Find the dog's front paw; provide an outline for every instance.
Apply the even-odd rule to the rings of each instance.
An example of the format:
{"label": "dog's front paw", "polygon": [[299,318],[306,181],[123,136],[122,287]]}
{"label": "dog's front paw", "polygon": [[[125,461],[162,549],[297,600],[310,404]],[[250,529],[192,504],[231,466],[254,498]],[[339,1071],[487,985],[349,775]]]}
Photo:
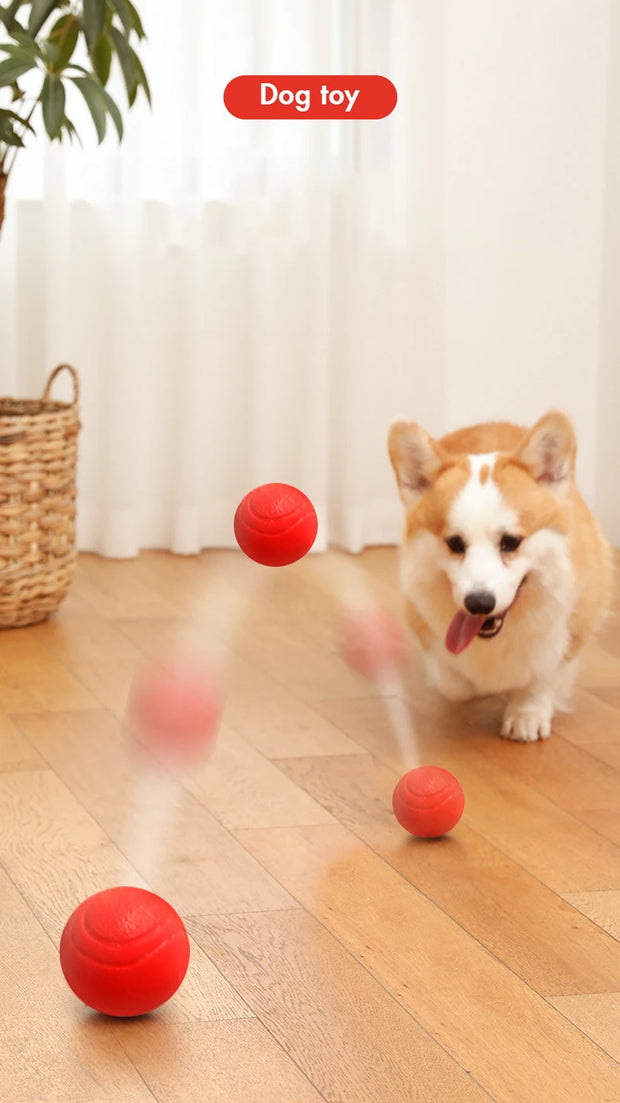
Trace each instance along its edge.
{"label": "dog's front paw", "polygon": [[521,700],[509,702],[504,713],[500,734],[505,738],[522,742],[532,742],[549,738],[551,731],[551,724],[553,712],[551,703],[546,700],[537,699],[527,701]]}

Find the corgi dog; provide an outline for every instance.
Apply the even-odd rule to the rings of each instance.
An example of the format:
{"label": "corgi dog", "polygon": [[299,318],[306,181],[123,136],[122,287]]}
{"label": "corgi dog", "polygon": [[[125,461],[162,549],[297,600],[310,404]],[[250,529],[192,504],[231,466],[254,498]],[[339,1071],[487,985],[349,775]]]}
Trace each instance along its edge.
{"label": "corgi dog", "polygon": [[401,557],[401,576],[408,622],[422,647],[429,681],[446,697],[455,701],[498,694],[508,697],[500,730],[503,737],[526,742],[549,738],[554,710],[568,707],[581,650],[599,624],[607,602],[610,579],[610,548],[574,484],[576,437],[570,418],[560,411],[550,411],[529,430],[507,423],[480,424],[434,440],[414,422],[399,419],[391,425],[387,446],[405,511],[405,529]]}

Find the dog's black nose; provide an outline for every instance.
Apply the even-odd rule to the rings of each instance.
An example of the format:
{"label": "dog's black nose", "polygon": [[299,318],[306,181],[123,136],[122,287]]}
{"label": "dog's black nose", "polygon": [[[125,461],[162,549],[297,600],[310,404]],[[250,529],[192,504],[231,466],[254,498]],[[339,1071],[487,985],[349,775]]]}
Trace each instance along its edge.
{"label": "dog's black nose", "polygon": [[475,591],[466,596],[464,602],[466,608],[472,615],[488,615],[492,613],[495,607],[496,602],[493,594],[487,591]]}

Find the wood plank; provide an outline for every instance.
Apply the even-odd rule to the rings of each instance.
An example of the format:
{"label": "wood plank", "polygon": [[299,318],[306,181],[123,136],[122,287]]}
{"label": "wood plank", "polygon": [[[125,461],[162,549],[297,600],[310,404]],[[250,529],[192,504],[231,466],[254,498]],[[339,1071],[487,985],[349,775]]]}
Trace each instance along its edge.
{"label": "wood plank", "polygon": [[[39,626],[32,626],[24,629],[8,630],[4,629],[0,630],[0,666],[5,662],[28,662],[34,664],[47,662],[53,655],[50,649],[40,637],[38,631]],[[51,619],[48,623],[52,623]]]}
{"label": "wood plank", "polygon": [[611,809],[584,810],[579,813],[579,819],[590,826],[593,830],[603,837],[610,840],[620,847],[620,810]]}
{"label": "wood plank", "polygon": [[45,769],[45,764],[42,758],[21,732],[15,722],[5,714],[0,712],[0,772],[17,771],[25,771],[33,769]]}
{"label": "wood plank", "polygon": [[278,826],[329,823],[333,819],[323,808],[238,735],[222,724],[217,744],[209,762],[203,767],[184,778],[184,786],[230,830],[251,826]]}
{"label": "wood plank", "polygon": [[98,711],[85,714],[28,714],[20,717],[20,725],[67,788],[96,821],[102,831],[131,862],[131,868],[148,877],[149,887],[171,901],[182,915],[245,910],[264,910],[291,906],[291,898],[281,887],[239,844],[195,798],[180,789],[178,804],[172,807],[170,821],[164,825],[160,862],[153,856],[147,840],[158,827],[161,818],[151,815],[150,806],[162,794],[155,777],[151,790],[147,761],[135,757],[121,737],[118,724],[106,713]]}
{"label": "wood plank", "polygon": [[606,686],[593,685],[589,689],[590,694],[594,695],[607,704],[616,709],[620,709],[620,686],[616,684]]}
{"label": "wood plank", "polygon": [[589,689],[593,687],[617,687],[620,682],[620,656],[616,656],[596,642],[588,643],[584,650],[579,672],[578,681],[579,685]]}
{"label": "wood plank", "polygon": [[131,663],[121,658],[109,658],[95,662],[71,660],[71,670],[91,696],[93,708],[100,706],[110,711],[121,722],[125,714],[130,690],[136,671],[144,661],[143,657]]}
{"label": "wood plank", "polygon": [[604,747],[609,754],[616,748],[620,747],[620,712],[614,707],[602,701],[588,690],[577,690],[575,710],[572,714],[557,714],[553,734],[561,737],[576,746],[581,747],[597,757],[602,757],[597,748]]}
{"label": "wood plank", "polygon": [[67,918],[80,901],[91,893],[115,884],[131,883],[136,873],[51,771],[0,774],[0,861],[48,934],[57,944]]}
{"label": "wood plank", "polygon": [[390,798],[398,776],[369,756],[362,758],[293,759],[279,764],[297,783],[322,802],[335,817],[398,872],[541,995],[617,990],[620,986],[620,954],[615,940],[467,826],[467,815],[447,838],[428,842],[415,839],[405,833],[393,817]]}
{"label": "wood plank", "polygon": [[618,1062],[620,1062],[620,992],[574,996],[562,996],[550,998],[549,1002]]}
{"label": "wood plank", "polygon": [[357,596],[367,593],[373,601],[380,603],[394,613],[402,612],[403,603],[399,583],[399,553],[396,548],[368,548],[360,555],[334,548],[326,555],[316,555],[308,557],[292,566],[288,576],[311,584],[333,605],[343,598],[357,600]]}
{"label": "wood plank", "polygon": [[131,665],[141,658],[138,648],[110,621],[99,615],[83,601],[76,605],[75,594],[71,591],[72,604],[68,598],[56,615],[41,623],[28,628],[28,637],[32,645],[42,652],[41,659],[54,658],[72,671],[76,663],[86,662],[93,665],[115,658]]}
{"label": "wood plank", "polygon": [[326,928],[370,971],[497,1103],[540,1103],[542,1084],[552,1085],[553,1098],[560,1103],[581,1099],[614,1099],[619,1085],[618,1070],[614,1062],[440,910],[343,827],[325,826],[247,831],[240,833],[243,843]]}
{"label": "wood plank", "polygon": [[181,558],[169,552],[153,550],[142,553],[135,562],[135,573],[143,585],[159,593],[173,604],[184,620],[195,616],[199,624],[213,617],[217,621],[231,611],[235,595],[262,595],[267,587],[276,581],[281,572],[262,567],[252,562],[238,549],[207,549],[198,554],[182,557],[183,569],[179,569]]}
{"label": "wood plank", "polygon": [[315,647],[307,639],[292,631],[286,632],[266,619],[262,619],[253,625],[251,633],[245,634],[239,642],[239,652],[244,659],[266,673],[279,684],[284,686],[306,704],[312,704],[316,698],[329,697],[339,698],[343,695],[355,697],[367,696],[368,690],[366,682],[347,668],[335,651],[327,653]]}
{"label": "wood plank", "polygon": [[58,711],[66,709],[88,709],[96,705],[96,700],[71,672],[60,663],[53,660],[39,661],[33,657],[21,656],[14,657],[6,656],[0,662],[0,710],[13,715],[21,712],[43,709]]}
{"label": "wood plank", "polygon": [[402,597],[364,570],[357,557],[334,551],[328,555],[308,557],[292,565],[289,570],[277,572],[272,585],[266,590],[265,597],[269,604],[270,618],[277,624],[290,626],[295,633],[309,640],[318,650],[339,656],[340,642],[347,617],[352,610],[377,605],[392,612],[402,612]]}
{"label": "wood plank", "polygon": [[[59,615],[29,629],[33,641],[46,652],[46,662],[51,657],[68,671],[90,695],[90,707],[101,705],[110,709],[120,718],[124,712],[130,683],[136,668],[144,662],[144,656],[136,645],[111,621],[107,620],[88,607],[65,611],[64,605]],[[37,707],[32,702],[29,711]],[[69,703],[66,708],[74,707]]]}
{"label": "wood plank", "polygon": [[476,1101],[490,1098],[336,941],[316,920],[301,910],[276,913],[196,918],[190,922],[190,932],[288,1054],[328,1100],[346,1099],[348,1103],[392,1103],[396,1099],[425,1102],[430,1099]]}
{"label": "wood plank", "polygon": [[164,1103],[239,1103],[246,1100],[252,1103],[319,1103],[322,1097],[261,1024],[254,1019],[228,1023],[197,1023],[163,1029],[163,1024],[153,1019],[126,1021],[114,1028],[117,1036],[155,1097]]}
{"label": "wood plank", "polygon": [[0,1080],[0,1103],[41,1100],[62,1103],[102,1103],[113,1098],[128,1103],[145,1103],[156,1098],[148,1089],[112,1031],[90,1030],[85,1022],[87,1014],[68,988],[62,975],[56,949],[7,875],[0,868],[0,891],[2,902],[0,913],[0,1019],[2,1023],[2,1076]]}
{"label": "wood plank", "polygon": [[228,668],[231,649],[221,648],[221,639],[227,635],[223,619],[221,627],[216,628],[212,620],[205,622],[200,618],[185,619],[180,617],[154,617],[150,618],[117,619],[110,623],[138,649],[142,657],[153,658],[180,647],[199,653],[209,660],[214,652],[218,658],[223,654],[222,666]]}
{"label": "wood plank", "polygon": [[[148,589],[156,592],[174,608],[174,614],[170,609],[155,617],[149,612],[142,618],[136,616],[133,610],[128,618],[121,612],[117,625],[131,637],[129,621],[141,619],[158,620],[160,631],[167,621],[176,634],[189,643],[201,639],[208,643],[226,641],[248,631],[253,616],[266,616],[265,595],[281,574],[253,563],[240,552],[224,552],[209,550],[197,556],[183,558],[183,571],[178,570],[178,558],[167,553],[150,552],[140,556],[135,568],[141,581]],[[146,638],[146,649],[150,646]]]}
{"label": "wood plank", "polygon": [[589,753],[593,755],[614,768],[620,776],[620,743],[608,743],[593,743],[588,746]]}
{"label": "wood plank", "polygon": [[578,687],[575,694],[573,711],[569,713],[557,713],[554,722],[553,734],[558,735],[572,743],[590,750],[592,745],[603,742],[611,746],[620,744],[620,711],[614,706],[598,696],[595,691]]}
{"label": "wood plank", "polygon": [[558,806],[580,818],[585,818],[580,814],[594,811],[609,812],[616,810],[620,803],[620,773],[581,747],[577,747],[561,738],[540,742],[532,748],[523,748],[527,753],[515,753],[515,748],[505,739],[485,745],[485,756]]}
{"label": "wood plank", "polygon": [[100,617],[107,620],[115,620],[120,618],[173,616],[182,611],[176,602],[162,595],[153,587],[146,584],[138,577],[133,560],[109,560],[93,554],[82,554],[79,558],[78,568],[72,585],[77,595]]}
{"label": "wood plank", "polygon": [[600,927],[607,931],[620,941],[620,891],[601,891],[597,892],[575,893],[566,895],[567,902],[587,916]]}
{"label": "wood plank", "polygon": [[310,707],[301,702],[285,688],[244,662],[236,661],[229,677],[227,702],[224,718],[227,726],[241,736],[266,758],[273,759],[293,756],[358,754],[363,753],[363,748]]}

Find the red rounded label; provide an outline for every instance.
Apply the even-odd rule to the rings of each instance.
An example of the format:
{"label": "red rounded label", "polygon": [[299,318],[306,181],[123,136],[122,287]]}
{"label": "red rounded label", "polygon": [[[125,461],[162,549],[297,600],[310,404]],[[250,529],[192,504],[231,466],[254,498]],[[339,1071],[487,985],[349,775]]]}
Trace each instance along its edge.
{"label": "red rounded label", "polygon": [[240,119],[379,119],[387,116],[396,108],[397,92],[393,83],[387,78],[377,75],[354,76],[244,75],[231,79],[224,92],[224,103],[229,113]]}

